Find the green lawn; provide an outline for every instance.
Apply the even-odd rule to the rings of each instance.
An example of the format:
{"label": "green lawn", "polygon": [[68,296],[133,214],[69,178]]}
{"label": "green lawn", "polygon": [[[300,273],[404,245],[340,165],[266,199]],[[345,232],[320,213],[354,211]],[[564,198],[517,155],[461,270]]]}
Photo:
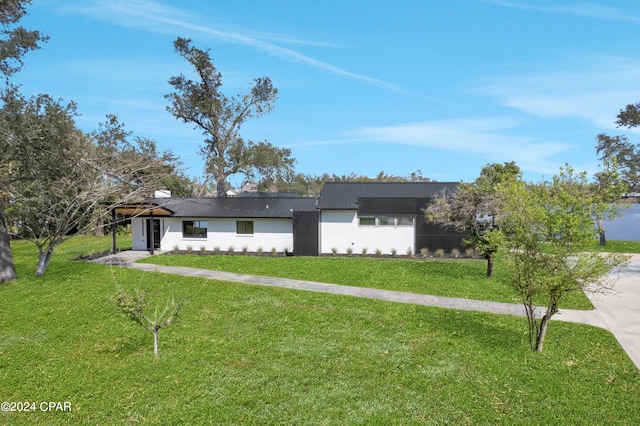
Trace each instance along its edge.
{"label": "green lawn", "polygon": [[[557,322],[552,323],[542,355],[528,350],[525,318],[457,311],[322,294],[125,270],[70,260],[88,247],[109,246],[108,239],[78,238],[61,245],[45,277],[33,278],[36,250],[22,242],[12,243],[20,280],[0,285],[0,387],[3,401],[70,401],[72,412],[44,412],[0,413],[0,424],[48,425],[53,424],[519,424],[585,424],[640,425],[640,374],[609,332],[589,326]],[[160,333],[160,360],[153,356],[151,334],[119,315],[108,299],[115,292],[114,275],[128,288],[141,287],[159,296],[160,301],[173,294],[177,299],[190,298],[178,322]]]}
{"label": "green lawn", "polygon": [[[486,260],[448,259],[422,259],[358,257],[272,257],[186,254],[182,255],[164,254],[145,259],[140,262],[163,265],[192,267],[247,274],[287,278],[424,294],[513,303],[521,303],[518,295],[508,283],[508,277],[501,262],[497,259],[493,278],[486,278]],[[561,299],[560,307],[567,309],[593,309],[592,305],[583,292],[571,292]]]}

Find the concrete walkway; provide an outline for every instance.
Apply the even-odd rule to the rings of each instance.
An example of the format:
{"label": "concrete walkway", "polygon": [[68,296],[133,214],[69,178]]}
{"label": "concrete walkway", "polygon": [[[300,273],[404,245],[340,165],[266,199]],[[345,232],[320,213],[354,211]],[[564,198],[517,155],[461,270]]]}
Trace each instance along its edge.
{"label": "concrete walkway", "polygon": [[[149,256],[147,252],[127,251],[94,260],[92,262],[133,268],[145,271],[166,273],[251,284],[342,295],[404,303],[519,316],[526,316],[523,305],[506,303],[436,296],[332,284],[224,272],[192,268],[136,263],[136,261]],[[633,255],[628,266],[612,272],[611,277],[616,280],[613,290],[602,293],[586,293],[596,309],[588,311],[564,309],[554,316],[552,320],[586,324],[611,331],[634,363],[640,370],[640,255]],[[538,316],[543,312],[543,308],[538,308]]]}

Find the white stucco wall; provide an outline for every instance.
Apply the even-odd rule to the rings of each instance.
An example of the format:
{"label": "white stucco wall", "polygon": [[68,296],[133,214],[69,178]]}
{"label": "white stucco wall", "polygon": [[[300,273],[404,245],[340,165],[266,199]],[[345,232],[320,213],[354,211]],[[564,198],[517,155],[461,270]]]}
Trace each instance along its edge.
{"label": "white stucco wall", "polygon": [[361,254],[363,248],[367,248],[367,254],[374,254],[378,249],[384,254],[391,254],[394,248],[399,255],[404,255],[410,247],[413,254],[415,251],[414,226],[360,226],[356,211],[325,210],[320,213],[320,250],[322,254],[332,254],[332,248],[336,248],[339,253],[346,253],[348,248],[352,248],[354,254]]}
{"label": "white stucco wall", "polygon": [[[255,251],[259,248],[266,252],[275,247],[280,253],[286,249],[292,250],[293,246],[292,219],[286,219],[201,218],[160,218],[161,238],[160,251],[171,251],[177,246],[181,250],[187,250],[190,245],[194,251],[198,251],[203,246],[209,251],[217,247],[225,253],[231,245],[236,252],[240,252],[245,246],[250,251]],[[132,250],[147,250],[147,238],[145,224],[146,218],[132,219]],[[183,220],[207,220],[207,238],[183,238],[182,227]],[[254,235],[236,234],[236,220],[252,220],[254,224]]]}

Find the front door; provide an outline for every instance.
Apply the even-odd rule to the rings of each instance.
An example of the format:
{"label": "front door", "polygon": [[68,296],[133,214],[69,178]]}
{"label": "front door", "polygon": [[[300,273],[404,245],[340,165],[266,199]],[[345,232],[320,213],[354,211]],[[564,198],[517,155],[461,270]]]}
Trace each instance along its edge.
{"label": "front door", "polygon": [[[160,219],[147,219],[146,222],[147,244],[147,249],[150,250],[152,249],[152,240],[153,242],[153,249],[160,249],[160,241],[161,237],[160,230]],[[153,230],[151,230],[151,223],[153,220]]]}

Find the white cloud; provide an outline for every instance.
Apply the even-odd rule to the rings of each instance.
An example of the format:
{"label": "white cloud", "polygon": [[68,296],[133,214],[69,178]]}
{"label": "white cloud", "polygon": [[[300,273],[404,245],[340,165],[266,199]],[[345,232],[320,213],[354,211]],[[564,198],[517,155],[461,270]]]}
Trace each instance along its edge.
{"label": "white cloud", "polygon": [[330,73],[403,94],[437,101],[441,100],[415,93],[405,89],[398,85],[376,78],[352,72],[327,62],[321,61],[289,48],[284,47],[267,40],[281,40],[291,44],[306,44],[321,45],[321,43],[313,43],[284,36],[278,36],[272,33],[266,34],[252,33],[242,30],[225,31],[214,28],[212,25],[199,23],[200,19],[189,14],[184,10],[167,6],[152,0],[94,0],[96,1],[78,6],[60,6],[62,11],[68,13],[80,13],[99,19],[130,27],[142,27],[152,31],[167,33],[175,33],[177,28],[182,31],[187,30],[211,36],[224,42],[249,46],[257,49],[267,54],[284,60],[309,66]]}
{"label": "white cloud", "polygon": [[486,2],[505,7],[549,13],[554,13],[567,14],[603,20],[610,20],[632,22],[640,22],[640,18],[631,14],[625,12],[618,8],[591,3],[579,3],[558,5],[548,2],[539,2],[535,3],[530,1],[526,3],[518,1],[502,0],[485,0]]}
{"label": "white cloud", "polygon": [[496,162],[515,161],[522,169],[543,174],[554,174],[561,163],[552,158],[574,147],[566,143],[554,141],[542,141],[527,137],[510,135],[522,124],[520,121],[507,118],[492,118],[490,119],[465,119],[417,122],[387,126],[372,126],[359,128],[347,133],[346,138],[330,141],[318,141],[296,144],[295,146],[355,143],[378,143],[407,145],[453,152],[483,158],[488,162]]}
{"label": "white cloud", "polygon": [[599,61],[591,61],[591,69],[551,72],[540,74],[532,74],[519,77],[495,77],[493,82],[476,90],[477,92],[497,97],[503,105],[520,110],[531,115],[544,118],[578,118],[597,128],[604,129],[614,129],[616,113],[626,105],[640,100],[640,61],[606,58]]}

